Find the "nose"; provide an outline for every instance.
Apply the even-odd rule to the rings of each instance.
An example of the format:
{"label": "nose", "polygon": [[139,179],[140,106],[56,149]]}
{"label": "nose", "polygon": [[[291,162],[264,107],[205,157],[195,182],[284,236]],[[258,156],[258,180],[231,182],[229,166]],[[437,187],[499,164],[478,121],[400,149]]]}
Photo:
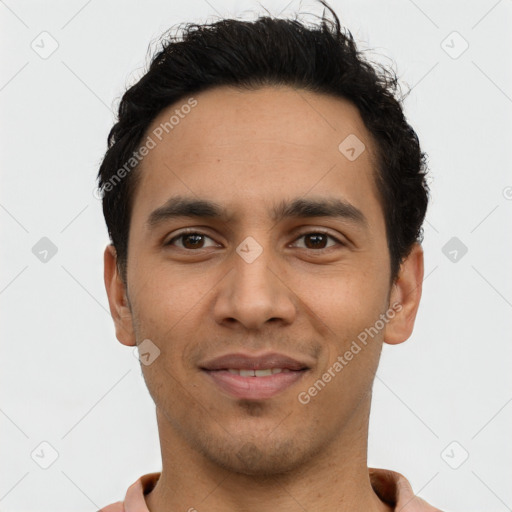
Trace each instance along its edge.
{"label": "nose", "polygon": [[283,267],[270,249],[264,248],[261,254],[253,261],[244,259],[239,253],[234,252],[229,263],[231,270],[219,284],[220,288],[214,308],[215,321],[220,324],[233,326],[240,324],[250,330],[257,330],[263,328],[269,322],[280,322],[284,325],[293,323],[296,315],[298,301],[296,296],[287,280]]}

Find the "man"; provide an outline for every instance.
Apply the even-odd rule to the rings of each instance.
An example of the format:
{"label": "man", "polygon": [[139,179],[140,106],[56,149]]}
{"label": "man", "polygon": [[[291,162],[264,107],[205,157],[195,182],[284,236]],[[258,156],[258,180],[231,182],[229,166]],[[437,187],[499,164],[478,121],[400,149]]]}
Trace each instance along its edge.
{"label": "man", "polygon": [[320,26],[307,27],[298,22],[264,17],[252,22],[225,20],[206,26],[189,25],[181,38],[167,40],[142,79],[124,94],[99,174],[104,213],[112,243],[105,249],[105,283],[118,340],[126,346],[138,346],[145,381],[155,402],[162,455],[162,472],[144,475],[128,489],[125,500],[102,509],[107,512],[222,511],[438,511],[413,494],[409,481],[397,472],[367,467],[367,440],[372,387],[383,343],[397,344],[409,339],[421,297],[423,271],[421,228],[428,201],[425,156],[394,95],[396,81],[388,71],[378,71],[362,59],[349,32],[343,31],[332,9],[333,22],[324,17]]}

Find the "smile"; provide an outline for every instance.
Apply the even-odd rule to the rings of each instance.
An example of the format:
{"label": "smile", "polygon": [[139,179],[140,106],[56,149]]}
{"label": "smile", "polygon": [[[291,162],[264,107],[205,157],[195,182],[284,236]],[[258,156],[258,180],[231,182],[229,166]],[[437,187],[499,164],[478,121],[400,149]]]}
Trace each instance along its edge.
{"label": "smile", "polygon": [[269,399],[283,392],[301,380],[308,369],[295,370],[276,368],[271,369],[254,370],[240,369],[208,370],[203,370],[204,373],[215,386],[220,391],[232,398],[250,400],[262,400]]}
{"label": "smile", "polygon": [[228,369],[227,371],[232,374],[239,375],[243,377],[263,377],[284,372],[290,372],[291,370],[284,368],[273,368],[271,369],[254,370],[240,369]]}

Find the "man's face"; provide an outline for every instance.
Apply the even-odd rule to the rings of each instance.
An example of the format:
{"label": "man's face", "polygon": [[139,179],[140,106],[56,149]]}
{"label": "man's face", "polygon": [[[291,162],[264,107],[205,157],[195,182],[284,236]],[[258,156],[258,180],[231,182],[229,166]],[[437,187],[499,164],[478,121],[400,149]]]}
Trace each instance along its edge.
{"label": "man's face", "polygon": [[[356,108],[347,101],[285,87],[243,91],[223,87],[196,94],[197,105],[158,142],[143,160],[133,206],[129,237],[127,279],[128,315],[118,321],[118,338],[127,345],[149,339],[161,352],[151,365],[142,365],[144,377],[157,408],[160,429],[183,446],[224,467],[249,474],[276,473],[294,468],[323,452],[347,431],[365,436],[363,418],[367,417],[372,383],[387,325],[362,344],[357,337],[386,314],[390,304],[390,265],[383,214],[374,181],[374,147]],[[297,200],[319,202],[336,200],[347,204],[338,215],[299,215],[272,217],[273,209]],[[227,218],[210,217],[205,210],[198,216],[169,216],[160,208],[179,195],[182,199],[211,201],[226,212]],[[366,147],[354,161],[351,149],[339,150],[340,143],[354,134]],[[161,112],[148,131],[149,135],[187,100]],[[361,349],[340,369],[335,364],[351,347],[354,340]],[[331,369],[331,377],[317,393],[307,391]],[[275,370],[270,376],[244,376],[243,369]]]}

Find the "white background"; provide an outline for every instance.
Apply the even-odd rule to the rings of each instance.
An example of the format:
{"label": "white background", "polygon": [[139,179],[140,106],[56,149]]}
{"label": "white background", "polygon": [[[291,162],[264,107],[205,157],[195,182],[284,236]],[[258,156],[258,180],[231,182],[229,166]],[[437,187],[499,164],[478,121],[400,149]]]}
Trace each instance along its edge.
{"label": "white background", "polygon": [[[154,407],[131,349],[116,342],[102,278],[102,252],[108,240],[100,203],[93,195],[96,175],[119,96],[143,73],[149,44],[178,21],[212,22],[220,16],[238,16],[245,10],[265,13],[256,2],[212,0],[142,2],[83,0],[41,2],[7,0],[0,2],[1,37],[0,114],[1,118],[0,267],[1,356],[0,377],[1,400],[0,511],[91,511],[123,498],[127,487],[142,474],[161,469]],[[333,0],[331,5],[364,48],[371,48],[385,64],[393,60],[404,87],[413,87],[405,103],[407,117],[416,130],[430,161],[432,198],[425,225],[426,280],[414,336],[401,346],[385,346],[375,385],[369,444],[369,465],[399,471],[409,479],[415,492],[439,508],[452,511],[503,511],[512,509],[512,391],[511,378],[512,350],[512,182],[511,161],[512,125],[512,1],[357,1]],[[301,8],[298,1],[261,2],[272,13],[287,17]],[[43,237],[48,237],[59,251],[44,264],[31,249]],[[469,249],[454,263],[441,250],[455,236]],[[52,451],[43,441],[49,443],[60,456],[48,469],[42,469],[30,455],[35,449],[48,463]],[[44,30],[60,45],[48,59],[41,58],[30,45],[52,46]],[[457,470],[448,466],[461,458],[467,450],[469,457]],[[322,13],[318,7],[303,1],[302,11]],[[466,40],[470,47],[457,58],[451,58],[463,49]]]}

